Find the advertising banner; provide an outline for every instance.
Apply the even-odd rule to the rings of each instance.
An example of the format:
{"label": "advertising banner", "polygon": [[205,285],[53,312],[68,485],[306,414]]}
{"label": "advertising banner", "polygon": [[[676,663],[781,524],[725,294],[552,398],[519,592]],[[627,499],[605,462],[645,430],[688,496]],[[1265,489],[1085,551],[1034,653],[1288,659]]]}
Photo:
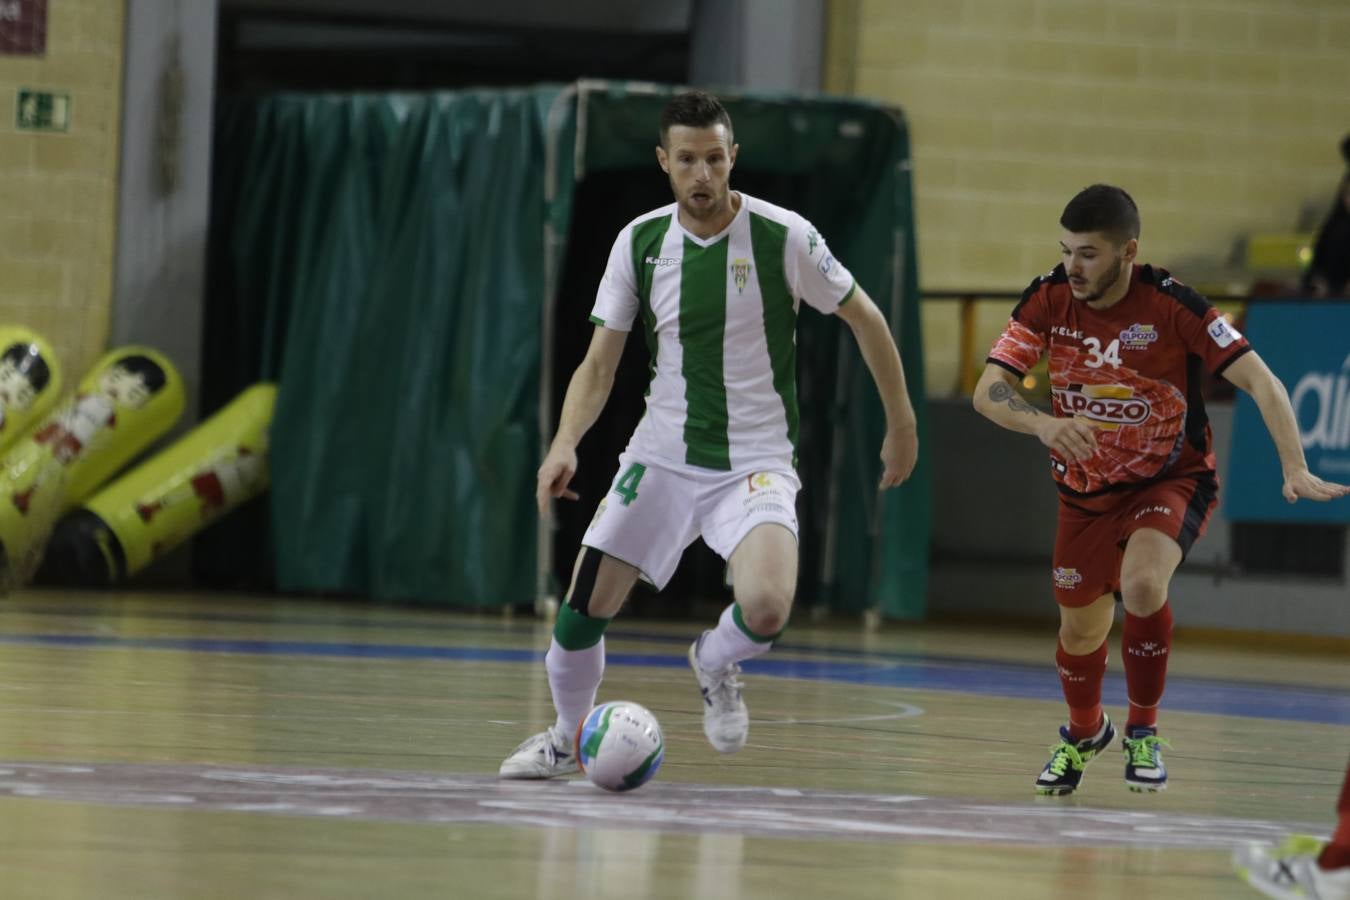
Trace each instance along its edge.
{"label": "advertising banner", "polygon": [[[1301,441],[1311,472],[1327,480],[1350,484],[1350,302],[1272,302],[1254,303],[1249,309],[1245,328],[1252,345],[1287,388],[1298,425]],[[1282,472],[1276,450],[1254,401],[1240,391],[1234,415],[1232,453],[1224,489],[1226,517],[1236,521],[1350,523],[1350,496],[1326,503],[1301,501],[1290,505],[1281,496]]]}

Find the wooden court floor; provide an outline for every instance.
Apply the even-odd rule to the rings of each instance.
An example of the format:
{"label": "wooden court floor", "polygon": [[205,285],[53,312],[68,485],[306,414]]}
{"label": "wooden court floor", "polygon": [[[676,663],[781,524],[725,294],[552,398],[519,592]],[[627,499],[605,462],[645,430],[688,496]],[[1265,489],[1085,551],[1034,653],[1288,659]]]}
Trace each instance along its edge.
{"label": "wooden court floor", "polygon": [[[636,700],[655,711],[666,733],[666,760],[655,781],[632,794],[609,795],[578,779],[536,783],[499,783],[496,766],[517,742],[553,720],[542,664],[549,627],[531,618],[212,596],[30,592],[0,603],[0,897],[9,898],[781,898],[1255,898],[1231,873],[1227,856],[1237,842],[1276,839],[1291,829],[1327,834],[1350,747],[1350,661],[1341,653],[1238,649],[1180,638],[1174,651],[1162,724],[1172,789],[1154,796],[1127,792],[1117,747],[1092,765],[1077,796],[1038,799],[1031,788],[1063,715],[1049,634],[929,626],[793,626],[775,651],[746,669],[752,733],[745,751],[720,757],[703,741],[697,688],[683,661],[695,624],[616,620],[608,635],[609,667],[600,698]],[[1107,710],[1124,716],[1114,634]]]}

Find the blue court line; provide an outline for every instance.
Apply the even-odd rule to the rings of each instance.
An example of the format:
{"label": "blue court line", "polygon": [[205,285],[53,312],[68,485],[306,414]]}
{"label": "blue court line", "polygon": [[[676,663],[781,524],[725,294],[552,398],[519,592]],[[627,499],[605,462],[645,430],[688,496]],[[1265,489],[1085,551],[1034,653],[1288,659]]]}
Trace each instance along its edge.
{"label": "blue court line", "polygon": [[[1017,699],[1062,701],[1062,693],[1052,668],[971,660],[938,660],[920,661],[864,660],[848,662],[762,658],[743,663],[746,673],[771,677],[827,681],[878,687],[966,693]],[[172,638],[124,638],[100,636],[44,634],[0,634],[0,645],[68,648],[153,650],[342,658],[540,663],[544,655],[531,650],[389,644]],[[1167,680],[1168,709],[1217,715],[1350,726],[1350,692],[1313,687],[1247,683],[1175,676]],[[683,656],[612,653],[606,657],[609,665],[683,669],[687,664]],[[1104,702],[1121,706],[1127,702],[1123,678],[1109,674],[1104,685]]]}

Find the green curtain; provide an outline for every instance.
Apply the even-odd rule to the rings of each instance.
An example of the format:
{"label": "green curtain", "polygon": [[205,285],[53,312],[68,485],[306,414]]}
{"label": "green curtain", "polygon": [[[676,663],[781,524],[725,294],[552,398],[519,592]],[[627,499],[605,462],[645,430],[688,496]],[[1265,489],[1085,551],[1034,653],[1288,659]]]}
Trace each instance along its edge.
{"label": "green curtain", "polygon": [[227,264],[235,304],[261,319],[262,372],[272,368],[281,386],[271,437],[272,521],[277,585],[284,590],[354,593],[380,599],[475,606],[530,602],[534,596],[533,469],[537,464],[539,309],[542,295],[545,117],[557,88],[404,96],[275,96],[242,103],[224,113],[239,166]]}
{"label": "green curtain", "polygon": [[[620,84],[376,96],[279,95],[226,102],[218,118],[203,405],[207,412],[259,377],[281,384],[271,439],[270,545],[278,588],[470,607],[528,603],[535,597],[537,528],[532,489],[538,459],[542,305],[553,296],[566,249],[575,180],[614,169],[655,165],[656,119],[670,89],[631,91]],[[908,133],[896,113],[861,101],[726,96],[743,150],[780,191],[767,196],[810,217],[888,316],[898,304],[901,347],[925,435]],[[877,505],[878,452],[884,425],[879,401],[846,328],[832,317],[802,315],[799,338],[803,377],[803,431],[824,450],[803,477],[821,486],[811,554],[832,546],[836,564],[803,571],[833,607],[847,611],[876,606],[889,616],[918,617],[924,609],[930,490],[923,456],[915,480]],[[832,533],[825,528],[830,507],[837,511]]]}

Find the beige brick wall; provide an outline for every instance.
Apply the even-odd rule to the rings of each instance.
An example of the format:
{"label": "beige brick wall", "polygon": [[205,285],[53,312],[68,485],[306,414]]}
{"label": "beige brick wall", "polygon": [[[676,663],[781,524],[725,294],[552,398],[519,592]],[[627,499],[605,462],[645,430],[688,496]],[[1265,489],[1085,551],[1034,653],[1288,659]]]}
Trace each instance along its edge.
{"label": "beige brick wall", "polygon": [[1139,202],[1143,221],[1141,256],[1195,281],[1222,267],[1246,234],[1292,230],[1311,207],[1326,209],[1343,168],[1337,144],[1350,129],[1350,0],[887,0],[830,0],[826,64],[826,90],[877,99],[902,106],[910,123],[916,187],[921,279],[924,289],[1019,289],[1056,262],[1057,220],[1064,204],[1077,190],[1097,180],[1123,185]]}
{"label": "beige brick wall", "polygon": [[[68,386],[75,384],[106,348],[111,305],[122,70],[124,0],[53,0],[49,5],[46,54],[39,56],[0,55],[0,325],[25,324],[52,342]],[[16,99],[20,87],[70,95],[70,128],[65,134],[16,131]]]}

